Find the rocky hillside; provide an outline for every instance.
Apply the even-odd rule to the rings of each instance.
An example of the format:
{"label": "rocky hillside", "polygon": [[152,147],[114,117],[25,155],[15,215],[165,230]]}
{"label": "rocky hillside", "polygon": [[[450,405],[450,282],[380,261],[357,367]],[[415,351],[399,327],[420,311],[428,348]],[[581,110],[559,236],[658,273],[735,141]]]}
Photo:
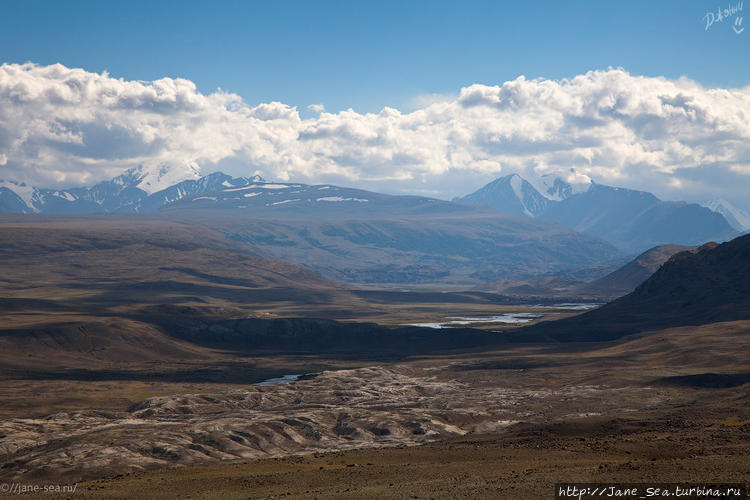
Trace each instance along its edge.
{"label": "rocky hillside", "polygon": [[552,323],[543,323],[530,327],[519,333],[519,337],[531,340],[552,339],[563,341],[578,340],[608,340],[629,334],[676,326],[697,325],[750,318],[750,234],[720,245],[713,243],[691,250],[678,253],[672,257],[647,280],[629,294],[598,309],[576,317]]}

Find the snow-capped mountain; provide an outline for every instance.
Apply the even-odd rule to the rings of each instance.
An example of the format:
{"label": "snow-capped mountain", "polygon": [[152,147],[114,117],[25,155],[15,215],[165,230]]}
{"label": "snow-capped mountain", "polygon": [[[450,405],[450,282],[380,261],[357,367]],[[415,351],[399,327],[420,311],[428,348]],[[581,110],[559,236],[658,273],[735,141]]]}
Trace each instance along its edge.
{"label": "snow-capped mountain", "polygon": [[235,189],[244,187],[259,183],[263,185],[267,184],[264,179],[257,175],[249,178],[245,177],[234,178],[221,172],[216,172],[206,176],[183,181],[156,192],[141,201],[138,212],[148,212],[156,210],[183,199],[203,194],[210,193],[227,189]]}
{"label": "snow-capped mountain", "polygon": [[[511,216],[486,207],[474,206],[419,196],[396,196],[346,187],[265,181],[259,176],[234,178],[219,172],[197,178],[190,178],[149,194],[139,186],[144,180],[144,169],[133,169],[113,179],[91,187],[57,191],[29,188],[22,192],[32,207],[10,188],[0,188],[0,209],[21,212],[73,214],[86,212],[151,213],[150,217],[209,227],[232,240],[251,244],[260,255],[303,265],[331,279],[364,283],[475,283],[479,280],[553,272],[564,269],[604,265],[621,259],[621,253],[611,245],[594,237],[581,234],[559,225],[526,217]],[[533,195],[534,189],[517,180],[509,182],[510,191]],[[527,210],[539,210],[528,199]],[[537,201],[544,202],[545,198],[538,195]],[[124,219],[138,219],[137,214]]]}
{"label": "snow-capped mountain", "polygon": [[29,186],[24,183],[19,183],[12,181],[8,181],[0,180],[0,212],[11,213],[30,213],[34,211],[29,208],[35,193],[35,188]]}
{"label": "snow-capped mountain", "polygon": [[621,254],[611,245],[596,238],[578,233],[559,225],[526,217],[511,216],[483,206],[462,204],[418,196],[398,196],[333,185],[313,185],[283,182],[253,182],[243,186],[227,187],[182,198],[161,208],[158,216],[165,219],[205,225],[233,240],[250,244],[263,255],[300,264],[335,280],[377,283],[421,283],[447,280],[452,283],[535,273],[540,269],[559,269],[619,261]]}
{"label": "snow-capped mountain", "polygon": [[717,213],[721,214],[734,229],[744,232],[750,231],[750,214],[740,209],[723,199],[716,199],[704,204],[704,206]]}
{"label": "snow-capped mountain", "polygon": [[539,217],[548,210],[551,205],[577,195],[587,192],[594,184],[588,177],[579,175],[572,172],[567,180],[551,174],[532,177],[528,180],[515,173],[496,179],[473,193],[453,200],[458,202],[485,205],[503,212],[532,217]]}
{"label": "snow-capped mountain", "polygon": [[187,180],[196,180],[201,178],[200,169],[196,163],[192,162],[183,165],[175,166],[165,163],[160,164],[152,168],[146,168],[142,165],[127,171],[124,175],[114,179],[116,181],[122,177],[122,183],[129,182],[150,195],[156,192],[160,191]]}
{"label": "snow-capped mountain", "polygon": [[13,181],[6,181],[0,180],[0,212],[21,213],[39,213],[45,211],[41,207],[49,207],[51,212],[57,213],[56,210],[68,204],[77,202],[81,193],[81,189],[64,190],[44,189],[34,187],[24,183],[20,183]]}
{"label": "snow-capped mountain", "polygon": [[453,199],[458,202],[485,205],[502,212],[531,217],[536,217],[545,211],[549,203],[549,198],[542,195],[534,186],[517,174],[513,174],[496,179],[477,191],[464,197]]}
{"label": "snow-capped mountain", "polygon": [[453,201],[484,205],[509,213],[551,221],[606,240],[622,250],[634,253],[665,244],[698,245],[710,240],[724,241],[738,234],[722,213],[698,205],[681,202],[666,202],[647,192],[601,185],[581,176],[573,176],[575,181],[571,183],[563,179],[544,176],[529,182],[516,174],[498,178],[475,192]]}
{"label": "snow-capped mountain", "polygon": [[185,197],[226,188],[237,187],[264,181],[258,176],[251,178],[234,178],[222,173],[216,173],[201,177],[199,167],[194,163],[172,165],[163,163],[152,167],[139,166],[128,170],[113,179],[99,183],[89,188],[81,187],[64,190],[57,190],[32,187],[26,184],[0,180],[0,212],[13,213],[52,213],[57,214],[146,212],[157,210],[163,206]]}

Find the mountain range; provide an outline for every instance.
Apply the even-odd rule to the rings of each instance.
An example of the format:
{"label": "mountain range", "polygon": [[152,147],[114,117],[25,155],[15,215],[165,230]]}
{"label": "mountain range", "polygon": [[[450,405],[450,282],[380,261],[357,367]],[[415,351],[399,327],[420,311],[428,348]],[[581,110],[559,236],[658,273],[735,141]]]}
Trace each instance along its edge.
{"label": "mountain range", "polygon": [[557,224],[506,214],[484,207],[471,206],[417,196],[396,196],[337,186],[255,182],[242,187],[233,187],[183,198],[162,208],[158,213],[159,217],[185,223],[200,224],[222,233],[228,238],[252,245],[262,256],[301,264],[333,280],[358,283],[411,285],[433,283],[470,285],[504,276],[526,276],[568,268],[623,261],[623,257],[614,247],[599,239],[576,232]]}
{"label": "mountain range", "polygon": [[575,267],[621,263],[625,257],[609,243],[550,222],[501,213],[493,209],[418,196],[396,196],[331,185],[308,185],[297,183],[266,182],[258,176],[233,178],[219,171],[203,177],[193,165],[163,165],[157,168],[138,167],[92,187],[63,190],[40,189],[6,181],[0,189],[0,210],[31,214],[49,214],[114,213],[129,217],[147,217],[203,227],[220,233],[227,239],[251,245],[258,255],[301,265],[330,279],[352,283],[474,285],[504,276],[523,277]]}
{"label": "mountain range", "polygon": [[612,269],[624,262],[623,253],[635,254],[666,243],[695,246],[711,240],[723,241],[737,235],[750,221],[750,217],[721,199],[704,206],[680,202],[665,202],[650,193],[586,182],[573,183],[551,176],[536,178],[533,183],[516,174],[501,177],[471,194],[451,202],[418,196],[396,196],[331,185],[267,182],[259,176],[234,178],[219,171],[202,177],[196,164],[162,164],[135,167],[112,179],[92,186],[63,189],[38,188],[11,181],[0,181],[0,212],[35,214],[150,213],[178,222],[200,224],[223,233],[227,238],[251,244],[263,256],[301,264],[330,279],[361,283],[462,283],[523,278],[584,267]]}
{"label": "mountain range", "polygon": [[23,183],[0,180],[0,212],[11,213],[81,214],[90,213],[138,213],[155,211],[168,204],[188,196],[228,188],[241,186],[264,181],[259,176],[234,178],[219,172],[202,177],[196,164],[174,165],[162,164],[149,168],[142,165],[130,169],[113,179],[98,183],[91,187],[81,187],[59,190],[33,187]]}
{"label": "mountain range", "polygon": [[647,192],[608,186],[592,182],[572,184],[560,178],[543,178],[536,181],[537,187],[516,173],[495,180],[469,195],[454,199],[456,202],[485,205],[503,212],[554,222],[603,239],[627,253],[640,253],[658,245],[671,244],[694,246],[711,240],[724,241],[737,236],[740,225],[732,227],[717,205],[716,211],[699,205],[685,202],[662,201],[652,194]]}

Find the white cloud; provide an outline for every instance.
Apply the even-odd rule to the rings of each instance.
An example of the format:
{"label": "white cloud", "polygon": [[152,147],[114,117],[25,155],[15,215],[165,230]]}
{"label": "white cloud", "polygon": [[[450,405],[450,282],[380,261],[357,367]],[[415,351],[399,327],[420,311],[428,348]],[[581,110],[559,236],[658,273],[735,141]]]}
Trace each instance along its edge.
{"label": "white cloud", "polygon": [[[749,191],[750,179],[750,89],[707,89],[688,79],[672,80],[631,75],[620,69],[594,71],[565,80],[527,80],[522,76],[498,86],[474,85],[461,89],[457,95],[425,98],[421,107],[409,113],[386,107],[380,113],[326,112],[322,104],[308,107],[318,116],[302,120],[296,108],[277,102],[250,106],[237,95],[220,91],[207,95],[199,93],[192,81],[166,78],[152,82],[128,81],[59,65],[46,66],[3,64],[0,69],[0,176],[44,186],[91,184],[137,164],[198,163],[204,173],[221,168],[232,174],[250,175],[258,172],[270,179],[343,184],[393,192],[416,192],[445,197],[463,194],[501,174],[534,170],[536,174],[575,171],[596,181],[651,190],[666,197],[701,197],[701,191]],[[721,169],[726,175],[715,176],[726,185],[712,185],[711,177],[689,174],[708,167]]]}
{"label": "white cloud", "polygon": [[311,111],[315,113],[320,113],[325,111],[325,106],[322,104],[312,104],[306,107]]}

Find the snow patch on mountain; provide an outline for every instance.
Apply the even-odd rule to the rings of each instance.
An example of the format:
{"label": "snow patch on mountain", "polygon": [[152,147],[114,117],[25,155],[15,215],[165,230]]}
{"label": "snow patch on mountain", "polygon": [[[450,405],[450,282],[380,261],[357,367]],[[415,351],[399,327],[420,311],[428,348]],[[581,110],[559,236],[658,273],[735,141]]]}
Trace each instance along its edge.
{"label": "snow patch on mountain", "polygon": [[39,211],[35,206],[34,201],[38,200],[39,196],[39,190],[22,182],[20,183],[13,181],[8,181],[0,180],[0,187],[5,187],[13,192],[22,199],[26,206],[35,212]]}
{"label": "snow patch on mountain", "polygon": [[300,199],[287,199],[289,200],[285,200],[277,202],[272,203],[269,205],[278,205],[300,201]]}
{"label": "snow patch on mountain", "polygon": [[293,188],[297,188],[301,187],[301,186],[297,184],[293,185],[289,184],[260,184],[255,187],[257,187],[263,189],[280,189]]}
{"label": "snow patch on mountain", "polygon": [[523,180],[519,175],[513,174],[510,178],[510,184],[516,196],[519,200],[524,200],[524,194],[522,190]]}
{"label": "snow patch on mountain", "polygon": [[146,167],[142,165],[131,170],[134,178],[138,178],[136,186],[150,195],[156,192],[160,191],[187,180],[196,180],[201,178],[200,172],[200,168],[195,162],[178,165],[163,163],[153,167]]}
{"label": "snow patch on mountain", "polygon": [[704,204],[704,206],[715,212],[724,216],[731,226],[740,231],[750,231],[750,214],[741,209],[738,208],[727,201],[722,199],[714,199]]}
{"label": "snow patch on mountain", "polygon": [[315,199],[318,202],[322,201],[325,202],[342,202],[346,201],[361,202],[369,202],[369,199],[353,198],[349,198],[336,196],[334,197],[324,197]]}
{"label": "snow patch on mountain", "polygon": [[66,191],[55,191],[53,194],[58,197],[62,198],[68,201],[73,202],[77,200],[77,197]]}

